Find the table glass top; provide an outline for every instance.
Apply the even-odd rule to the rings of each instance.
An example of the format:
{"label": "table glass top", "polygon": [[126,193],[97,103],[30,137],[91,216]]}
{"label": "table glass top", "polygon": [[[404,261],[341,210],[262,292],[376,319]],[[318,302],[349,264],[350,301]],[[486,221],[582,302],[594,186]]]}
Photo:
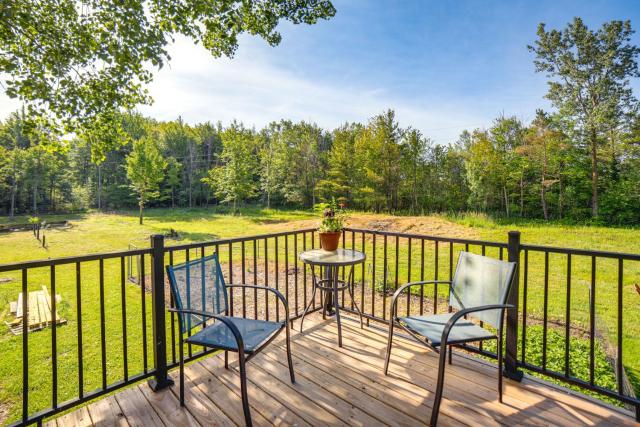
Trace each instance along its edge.
{"label": "table glass top", "polygon": [[320,249],[315,249],[302,252],[299,256],[300,260],[306,263],[320,265],[347,265],[356,264],[362,262],[366,259],[366,255],[362,252],[348,249],[339,248],[335,251],[331,252]]}

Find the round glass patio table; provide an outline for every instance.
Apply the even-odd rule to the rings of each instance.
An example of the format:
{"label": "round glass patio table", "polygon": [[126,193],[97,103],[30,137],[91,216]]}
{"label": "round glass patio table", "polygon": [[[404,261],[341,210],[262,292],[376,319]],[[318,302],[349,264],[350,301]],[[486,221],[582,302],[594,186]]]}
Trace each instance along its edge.
{"label": "round glass patio table", "polygon": [[[355,300],[353,292],[354,282],[354,267],[359,264],[363,264],[367,256],[362,252],[349,249],[339,248],[335,251],[326,251],[322,249],[314,249],[299,253],[299,259],[306,264],[311,266],[313,285],[313,294],[302,315],[300,325],[301,333],[304,319],[315,299],[317,289],[321,290],[321,300],[323,319],[334,311],[338,329],[338,344],[342,348],[342,338],[340,312],[340,306],[338,296],[338,291],[347,289],[355,309],[360,317],[361,329],[363,325],[362,313]],[[339,268],[345,269],[350,266],[350,271],[346,281],[339,279]],[[316,274],[316,267],[320,268],[322,277],[320,280]]]}

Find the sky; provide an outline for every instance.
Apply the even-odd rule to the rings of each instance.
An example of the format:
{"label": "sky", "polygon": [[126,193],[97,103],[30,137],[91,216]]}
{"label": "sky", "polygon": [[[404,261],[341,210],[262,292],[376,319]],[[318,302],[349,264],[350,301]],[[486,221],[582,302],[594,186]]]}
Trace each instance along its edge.
{"label": "sky", "polygon": [[[312,26],[283,23],[278,27],[284,39],[274,48],[258,37],[243,35],[235,58],[214,58],[202,47],[185,38],[178,38],[169,50],[172,59],[169,65],[157,72],[149,88],[155,104],[139,108],[142,113],[160,120],[171,120],[181,116],[188,124],[208,121],[226,124],[235,119],[259,128],[274,120],[286,119],[310,121],[329,129],[353,121],[364,122],[388,108],[394,109],[401,126],[417,128],[438,144],[453,143],[462,130],[487,127],[500,115],[514,115],[526,122],[534,118],[536,108],[552,108],[545,99],[546,77],[534,71],[533,56],[526,47],[535,41],[537,25],[543,21],[549,28],[562,28],[575,16],[580,16],[591,29],[613,19],[631,20],[633,27],[640,30],[640,0],[536,1],[446,0],[333,0],[337,12],[334,18]],[[0,94],[0,117],[5,117],[20,104]],[[640,95],[640,82],[633,81],[634,90]],[[633,41],[640,45],[640,35],[636,34]]]}

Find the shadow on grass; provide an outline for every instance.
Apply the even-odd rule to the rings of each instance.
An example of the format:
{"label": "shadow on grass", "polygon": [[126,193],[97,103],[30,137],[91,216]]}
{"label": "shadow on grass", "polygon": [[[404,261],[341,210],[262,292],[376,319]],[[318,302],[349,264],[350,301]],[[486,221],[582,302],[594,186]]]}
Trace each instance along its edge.
{"label": "shadow on grass", "polygon": [[174,230],[178,233],[178,237],[168,236],[168,233],[172,230],[168,229],[161,230],[167,235],[166,245],[175,245],[183,243],[196,242],[203,242],[220,239],[220,236],[215,234],[210,233],[194,232],[185,232],[178,230]]}
{"label": "shadow on grass", "polygon": [[[87,218],[88,213],[71,213],[67,214],[51,214],[35,215],[42,221],[51,222],[70,221],[74,221],[83,220]],[[8,217],[0,217],[0,225],[4,227],[18,226],[23,225],[27,225],[30,217],[32,216],[26,215],[21,215],[19,216],[15,216],[12,220]]]}
{"label": "shadow on grass", "polygon": [[[224,206],[214,206],[206,208],[152,208],[145,211],[144,216],[146,220],[165,221],[177,221],[188,222],[199,221],[203,219],[210,220],[217,216],[225,216],[242,218],[261,223],[269,223],[284,222],[297,219],[304,219],[310,216],[311,212],[292,209],[269,209],[259,206],[249,206],[241,208],[238,213],[234,214],[231,208]],[[135,210],[123,210],[108,213],[115,215],[131,217],[135,218],[139,213]]]}

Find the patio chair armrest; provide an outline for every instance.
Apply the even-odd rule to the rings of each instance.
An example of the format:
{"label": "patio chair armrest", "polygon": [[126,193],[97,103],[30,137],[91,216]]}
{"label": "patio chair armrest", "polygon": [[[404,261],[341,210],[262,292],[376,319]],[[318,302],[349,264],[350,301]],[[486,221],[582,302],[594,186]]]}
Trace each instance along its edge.
{"label": "patio chair armrest", "polygon": [[239,330],[234,323],[225,316],[216,315],[212,316],[212,317],[221,322],[231,331],[235,338],[238,350],[239,358],[244,359],[244,345],[243,338]]}
{"label": "patio chair armrest", "polygon": [[405,284],[396,290],[392,297],[392,300],[390,308],[390,316],[391,322],[395,318],[396,310],[397,299],[400,294],[406,289],[416,286],[420,286],[422,287],[428,284],[444,284],[451,285],[451,281],[430,280],[426,281],[410,282]]}
{"label": "patio chair armrest", "polygon": [[244,288],[262,290],[275,294],[277,298],[281,301],[284,306],[285,310],[285,319],[288,324],[289,320],[289,310],[288,301],[280,291],[274,288],[270,287],[257,285],[239,284],[230,284],[225,286],[228,288]]}
{"label": "patio chair armrest", "polygon": [[516,307],[510,304],[490,304],[492,305],[487,305],[467,308],[459,311],[453,314],[444,327],[443,332],[441,337],[440,346],[444,348],[447,344],[448,336],[455,323],[466,315],[471,313],[490,310],[502,310],[502,314],[505,309],[511,309]]}
{"label": "patio chair armrest", "polygon": [[204,311],[187,309],[183,309],[169,308],[169,312],[174,312],[180,314],[189,314],[194,315],[201,316],[214,319],[223,323],[226,327],[230,329],[236,340],[239,349],[244,347],[243,339],[241,334],[238,328],[229,320],[224,316],[219,315],[210,313]]}

